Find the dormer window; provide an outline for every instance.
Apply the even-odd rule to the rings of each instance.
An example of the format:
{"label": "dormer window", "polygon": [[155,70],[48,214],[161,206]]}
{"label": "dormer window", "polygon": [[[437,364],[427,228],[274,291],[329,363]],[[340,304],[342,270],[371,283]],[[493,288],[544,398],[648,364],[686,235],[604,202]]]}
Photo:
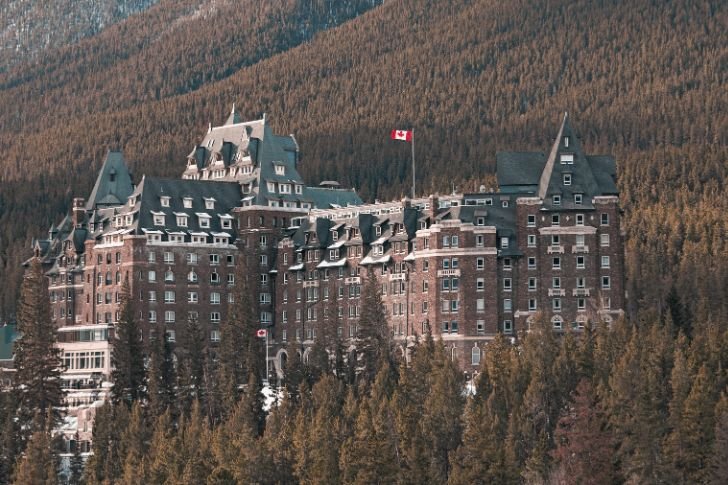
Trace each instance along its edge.
{"label": "dormer window", "polygon": [[279,190],[281,194],[290,194],[291,192],[291,185],[289,184],[279,184]]}
{"label": "dormer window", "polygon": [[552,197],[552,201],[553,205],[560,205],[561,201],[561,196],[559,195],[553,195]]}
{"label": "dormer window", "polygon": [[561,154],[560,160],[561,164],[573,164],[574,162],[574,155],[572,154]]}
{"label": "dormer window", "polygon": [[377,245],[373,247],[373,253],[378,256],[383,254],[383,246],[381,245]]}
{"label": "dormer window", "polygon": [[479,226],[484,226],[485,224],[485,218],[483,217],[477,217],[476,221],[476,225]]}
{"label": "dormer window", "polygon": [[224,229],[230,229],[232,226],[232,221],[229,219],[222,219],[221,222],[221,227]]}
{"label": "dormer window", "polygon": [[575,194],[574,195],[574,201],[575,205],[581,205],[583,200],[583,195],[579,193]]}
{"label": "dormer window", "polygon": [[337,241],[338,239],[338,232],[336,231],[332,231],[332,239],[333,241]]}
{"label": "dormer window", "polygon": [[178,226],[183,227],[187,227],[188,223],[188,216],[185,214],[176,213],[176,222]]}
{"label": "dormer window", "polygon": [[169,207],[170,205],[170,197],[166,196],[162,196],[161,198],[160,196],[160,203],[162,207]]}
{"label": "dormer window", "polygon": [[183,198],[183,207],[186,208],[191,208],[192,206],[192,198],[188,197],[184,197],[186,198]]}
{"label": "dormer window", "polygon": [[245,165],[247,166],[243,166],[242,169],[241,168],[243,174],[246,175],[252,174],[253,170],[253,166],[251,165]]}
{"label": "dormer window", "polygon": [[200,227],[203,228],[209,228],[210,226],[210,216],[206,214],[201,214],[199,213],[197,214],[198,218],[198,222]]}
{"label": "dormer window", "polygon": [[570,186],[572,182],[572,175],[569,173],[564,173],[563,176],[563,185],[568,186]]}
{"label": "dormer window", "polygon": [[303,192],[303,185],[297,184],[295,186],[295,193],[299,195],[301,195]]}
{"label": "dormer window", "polygon": [[267,182],[267,188],[268,192],[273,193],[277,192],[276,191],[276,184],[273,182]]}
{"label": "dormer window", "polygon": [[281,164],[274,164],[275,170],[275,174],[278,175],[285,175],[285,166]]}
{"label": "dormer window", "polygon": [[155,226],[164,226],[165,224],[165,217],[164,213],[152,211],[153,218],[153,222]]}
{"label": "dormer window", "polygon": [[207,145],[206,145],[208,149],[212,147],[214,143],[214,139],[210,138],[212,139],[209,139]]}
{"label": "dormer window", "polygon": [[136,198],[132,196],[133,197],[129,197],[128,202],[129,208],[134,207],[134,206],[136,202]]}
{"label": "dormer window", "polygon": [[381,226],[375,226],[375,235],[377,236],[381,236],[382,232],[382,230]]}
{"label": "dormer window", "polygon": [[563,139],[563,146],[566,148],[568,148],[570,144],[570,140],[568,136],[564,136]]}
{"label": "dormer window", "polygon": [[205,203],[205,208],[209,210],[213,210],[215,206],[215,199],[213,198],[206,198],[204,199]]}

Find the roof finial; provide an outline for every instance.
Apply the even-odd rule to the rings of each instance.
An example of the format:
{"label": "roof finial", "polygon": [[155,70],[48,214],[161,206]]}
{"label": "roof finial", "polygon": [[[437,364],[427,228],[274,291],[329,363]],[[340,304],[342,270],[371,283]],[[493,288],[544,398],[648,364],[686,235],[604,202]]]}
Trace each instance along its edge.
{"label": "roof finial", "polygon": [[232,106],[231,114],[234,114],[235,112],[235,103],[233,103]]}
{"label": "roof finial", "polygon": [[211,123],[212,122],[208,122],[208,133],[210,133],[212,128]]}

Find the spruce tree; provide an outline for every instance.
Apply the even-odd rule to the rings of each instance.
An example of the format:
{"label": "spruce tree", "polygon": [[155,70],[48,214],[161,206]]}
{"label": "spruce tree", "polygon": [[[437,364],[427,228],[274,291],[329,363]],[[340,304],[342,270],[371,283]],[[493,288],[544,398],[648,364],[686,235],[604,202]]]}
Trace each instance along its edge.
{"label": "spruce tree", "polygon": [[33,429],[36,429],[31,436],[24,454],[20,458],[15,471],[13,483],[22,484],[54,485],[58,483],[58,465],[52,449],[51,429],[44,425],[53,421],[49,416],[42,420],[39,416],[35,416]]}
{"label": "spruce tree", "polygon": [[[15,343],[15,371],[13,384],[16,395],[18,411],[18,423],[22,438],[33,433],[51,428],[61,419],[61,406],[63,402],[63,394],[60,377],[62,364],[60,350],[56,345],[56,329],[51,319],[47,281],[38,258],[33,258],[23,278],[17,316],[19,337]],[[45,420],[48,416],[52,420],[48,424]]]}
{"label": "spruce tree", "polygon": [[367,275],[361,298],[362,307],[356,345],[359,358],[360,378],[365,382],[372,382],[376,375],[378,366],[380,362],[391,360],[390,335],[385,307],[382,300],[381,287],[372,267],[370,266],[367,271]]}
{"label": "spruce tree", "polygon": [[111,392],[112,399],[115,403],[123,402],[130,406],[134,401],[145,398],[146,378],[141,330],[135,315],[135,309],[127,280],[122,287],[120,311],[120,318],[115,327],[116,338],[113,343],[111,355],[111,363],[113,368],[111,376],[113,382]]}
{"label": "spruce tree", "polygon": [[80,438],[78,432],[74,435],[74,441],[75,445],[72,451],[73,453],[70,458],[69,469],[70,474],[69,479],[69,485],[84,485],[84,460],[81,453]]}
{"label": "spruce tree", "polygon": [[92,440],[92,446],[93,452],[87,460],[84,473],[84,481],[89,485],[112,483],[121,476],[123,466],[121,453],[122,435],[128,424],[129,418],[126,404],[115,405],[107,401],[95,410]]}
{"label": "spruce tree", "polygon": [[16,417],[16,412],[17,408],[15,398],[15,394],[10,392],[0,392],[0,483],[9,483],[11,480],[15,463],[20,452],[20,431]]}
{"label": "spruce tree", "polygon": [[182,344],[176,350],[179,362],[179,370],[178,374],[180,399],[182,409],[186,412],[190,412],[194,401],[203,399],[205,362],[205,356],[209,341],[196,315],[189,315],[182,334]]}
{"label": "spruce tree", "polygon": [[142,472],[144,459],[147,454],[152,430],[146,417],[144,409],[138,400],[133,403],[126,429],[121,434],[119,440],[119,460],[123,466],[122,479],[124,483],[135,483],[144,482]]}
{"label": "spruce tree", "polygon": [[685,401],[682,416],[682,431],[685,435],[684,437],[683,472],[687,483],[705,483],[709,477],[709,466],[715,427],[714,413],[716,401],[715,397],[714,378],[704,364],[698,372],[694,380],[689,394]]}
{"label": "spruce tree", "polygon": [[559,481],[564,480],[574,483],[612,483],[615,477],[612,461],[612,453],[613,445],[612,438],[607,429],[607,421],[606,416],[588,379],[581,379],[574,394],[574,402],[565,412],[559,421],[555,434],[556,447],[552,454],[556,462],[555,478]]}
{"label": "spruce tree", "polygon": [[153,416],[160,415],[175,404],[175,392],[176,376],[173,356],[172,345],[167,336],[163,325],[158,324],[155,331],[155,338],[150,338],[147,352],[149,365],[147,371],[148,375],[147,380],[148,386],[147,391],[149,403],[149,408]]}
{"label": "spruce tree", "polygon": [[710,460],[709,477],[709,483],[717,485],[721,485],[728,482],[728,393],[724,392],[717,404],[715,410],[715,420],[714,441]]}

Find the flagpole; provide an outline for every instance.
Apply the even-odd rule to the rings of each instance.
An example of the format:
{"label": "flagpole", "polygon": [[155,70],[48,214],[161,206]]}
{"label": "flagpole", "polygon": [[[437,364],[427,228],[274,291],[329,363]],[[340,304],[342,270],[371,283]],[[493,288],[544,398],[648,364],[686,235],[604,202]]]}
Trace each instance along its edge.
{"label": "flagpole", "polygon": [[415,199],[416,195],[416,188],[415,183],[416,185],[415,170],[415,145],[414,128],[412,128],[412,199]]}

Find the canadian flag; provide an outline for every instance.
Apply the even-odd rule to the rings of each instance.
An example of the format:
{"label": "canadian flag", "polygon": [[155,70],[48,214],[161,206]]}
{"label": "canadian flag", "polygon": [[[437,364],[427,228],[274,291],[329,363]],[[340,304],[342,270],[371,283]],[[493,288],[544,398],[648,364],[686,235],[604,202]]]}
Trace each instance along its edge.
{"label": "canadian flag", "polygon": [[263,338],[267,336],[267,330],[265,329],[258,329],[256,333],[256,337],[258,337]]}
{"label": "canadian flag", "polygon": [[392,130],[391,133],[391,139],[396,140],[398,140],[410,142],[412,141],[412,133],[414,133],[410,130]]}

